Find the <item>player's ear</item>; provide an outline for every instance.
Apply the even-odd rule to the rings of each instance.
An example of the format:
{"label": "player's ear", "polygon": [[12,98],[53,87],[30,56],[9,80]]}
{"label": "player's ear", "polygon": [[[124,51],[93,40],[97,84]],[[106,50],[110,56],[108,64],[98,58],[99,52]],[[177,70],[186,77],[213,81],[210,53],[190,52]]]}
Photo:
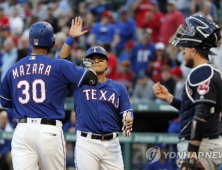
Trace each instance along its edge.
{"label": "player's ear", "polygon": [[106,67],[105,72],[107,70],[108,66],[108,61],[106,59]]}
{"label": "player's ear", "polygon": [[107,70],[108,66],[108,60],[107,63],[105,71]]}
{"label": "player's ear", "polygon": [[196,53],[197,52],[195,48],[191,48],[192,52],[192,53]]}

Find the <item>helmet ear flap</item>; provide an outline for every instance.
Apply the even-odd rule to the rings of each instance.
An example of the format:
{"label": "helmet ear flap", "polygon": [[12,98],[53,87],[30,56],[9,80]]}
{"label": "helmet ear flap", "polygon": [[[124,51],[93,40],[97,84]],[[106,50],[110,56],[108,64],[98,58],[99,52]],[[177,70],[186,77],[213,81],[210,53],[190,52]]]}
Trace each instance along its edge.
{"label": "helmet ear flap", "polygon": [[203,48],[204,49],[208,50],[213,47],[217,47],[218,42],[221,38],[220,31],[218,30],[216,31],[207,38],[208,39],[203,40],[203,41],[199,46]]}

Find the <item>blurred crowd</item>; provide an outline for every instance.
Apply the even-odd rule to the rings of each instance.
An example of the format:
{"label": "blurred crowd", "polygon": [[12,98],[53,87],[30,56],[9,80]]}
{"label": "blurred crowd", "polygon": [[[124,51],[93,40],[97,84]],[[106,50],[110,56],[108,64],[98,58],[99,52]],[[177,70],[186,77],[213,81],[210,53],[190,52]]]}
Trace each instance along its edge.
{"label": "blurred crowd", "polygon": [[[39,21],[48,21],[53,27],[56,37],[55,45],[48,55],[53,58],[58,58],[61,48],[69,34],[69,29],[72,21],[76,16],[80,16],[83,20],[83,30],[89,30],[87,34],[77,39],[73,45],[70,57],[71,61],[79,65],[87,50],[90,46],[97,45],[104,47],[108,53],[109,63],[106,73],[107,77],[120,82],[126,86],[132,103],[161,103],[162,101],[155,99],[153,92],[152,87],[155,82],[159,82],[167,87],[170,93],[180,98],[185,79],[191,70],[186,68],[183,62],[183,58],[179,49],[169,44],[170,39],[176,31],[179,25],[184,24],[186,17],[196,14],[205,16],[214,21],[221,27],[221,0],[0,0],[0,70],[1,82],[9,68],[16,62],[27,55],[31,54],[32,49],[29,44],[29,29],[32,24]],[[13,118],[12,111],[8,109],[7,113],[4,112],[0,114],[0,124],[1,130],[11,131],[15,126],[16,122]],[[208,57],[218,66],[222,72],[222,47],[220,43],[217,48],[211,50],[218,55]],[[1,147],[2,143],[7,146],[7,141],[0,141],[0,159],[4,154],[6,162],[11,156],[6,154],[9,147]],[[73,132],[74,128],[74,112],[72,112],[70,121],[64,127],[64,131]],[[67,144],[68,148],[74,146]],[[73,153],[66,152],[72,156]],[[8,121],[4,120],[9,117]],[[73,150],[66,148],[70,151]]]}
{"label": "blurred crowd", "polygon": [[[72,61],[79,65],[81,60],[85,56],[85,52],[90,46],[97,45],[103,46],[108,53],[109,61],[109,65],[106,73],[108,78],[119,81],[125,85],[129,93],[132,103],[139,103],[162,102],[155,99],[152,90],[153,83],[160,82],[167,87],[169,92],[180,98],[183,83],[190,70],[184,67],[183,63],[183,59],[179,49],[170,45],[169,41],[177,29],[180,24],[184,24],[186,17],[195,14],[203,15],[215,21],[220,25],[220,0],[127,0],[123,1],[107,0],[77,0],[73,1],[69,0],[1,0],[0,5],[0,69],[1,81],[9,68],[12,64],[31,53],[32,50],[29,44],[28,35],[29,29],[32,24],[38,21],[47,21],[52,25],[56,36],[56,40],[55,45],[48,55],[51,57],[59,57],[59,52],[69,33],[69,29],[73,18],[80,16],[83,20],[83,30],[89,30],[87,34],[77,39],[73,45],[70,57]],[[211,58],[217,63],[219,67],[222,67],[221,60],[221,56]],[[221,46],[213,50],[220,55]]]}

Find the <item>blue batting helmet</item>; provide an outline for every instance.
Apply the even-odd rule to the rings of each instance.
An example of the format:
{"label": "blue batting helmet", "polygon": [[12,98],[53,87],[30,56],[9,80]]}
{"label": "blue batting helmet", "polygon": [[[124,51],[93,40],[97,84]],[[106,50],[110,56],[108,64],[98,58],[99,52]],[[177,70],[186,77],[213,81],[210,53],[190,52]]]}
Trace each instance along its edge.
{"label": "blue batting helmet", "polygon": [[98,54],[105,57],[108,62],[108,57],[107,53],[105,49],[99,46],[92,46],[94,47],[90,47],[87,51],[86,54],[86,58],[90,58],[91,57],[95,54]]}
{"label": "blue batting helmet", "polygon": [[30,29],[29,34],[29,41],[32,46],[36,46],[52,48],[54,45],[55,41],[55,37],[54,33],[53,28],[50,23],[44,22],[38,22],[34,24],[33,24]]}

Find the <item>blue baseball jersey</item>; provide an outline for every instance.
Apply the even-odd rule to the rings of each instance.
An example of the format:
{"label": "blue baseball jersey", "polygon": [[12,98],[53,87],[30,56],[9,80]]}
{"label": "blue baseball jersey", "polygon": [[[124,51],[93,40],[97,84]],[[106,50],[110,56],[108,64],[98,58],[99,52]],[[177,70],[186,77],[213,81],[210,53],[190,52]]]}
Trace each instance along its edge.
{"label": "blue baseball jersey", "polygon": [[65,114],[64,108],[66,95],[66,91],[67,87],[71,84],[75,87],[80,86],[86,74],[87,70],[83,68],[78,67],[73,63],[69,61],[56,58],[51,58],[44,55],[36,55],[38,56],[31,55],[33,56],[28,56],[22,59],[11,67],[4,78],[1,88],[0,93],[0,97],[8,101],[12,101],[14,112],[15,118],[22,118],[27,117],[36,118],[57,119],[61,120],[64,118]]}
{"label": "blue baseball jersey", "polygon": [[117,32],[119,32],[120,40],[118,44],[116,46],[117,49],[123,49],[126,42],[131,40],[135,40],[136,38],[135,32],[136,28],[136,25],[134,19],[131,18],[127,19],[127,20],[123,22],[124,21],[119,21],[115,24],[117,29]]}
{"label": "blue baseball jersey", "polygon": [[103,83],[98,82],[96,86],[92,86],[84,85],[79,88],[73,87],[73,92],[74,107],[76,114],[76,130],[78,130],[100,134],[109,133],[119,131],[122,119],[123,113],[125,111],[130,111],[133,116],[133,111],[130,103],[128,93],[126,89],[122,84],[107,78],[107,81]]}
{"label": "blue baseball jersey", "polygon": [[91,30],[91,34],[92,33],[96,35],[96,43],[98,44],[111,43],[113,40],[115,34],[117,34],[117,30],[114,25],[111,24],[103,25],[100,23],[95,23],[92,28]]}
{"label": "blue baseball jersey", "polygon": [[156,60],[155,59],[155,48],[154,44],[150,43],[145,46],[144,46],[141,44],[137,44],[132,50],[132,52],[130,58],[132,65],[131,67],[133,72],[137,74],[141,71],[147,71],[149,66],[150,61]]}

